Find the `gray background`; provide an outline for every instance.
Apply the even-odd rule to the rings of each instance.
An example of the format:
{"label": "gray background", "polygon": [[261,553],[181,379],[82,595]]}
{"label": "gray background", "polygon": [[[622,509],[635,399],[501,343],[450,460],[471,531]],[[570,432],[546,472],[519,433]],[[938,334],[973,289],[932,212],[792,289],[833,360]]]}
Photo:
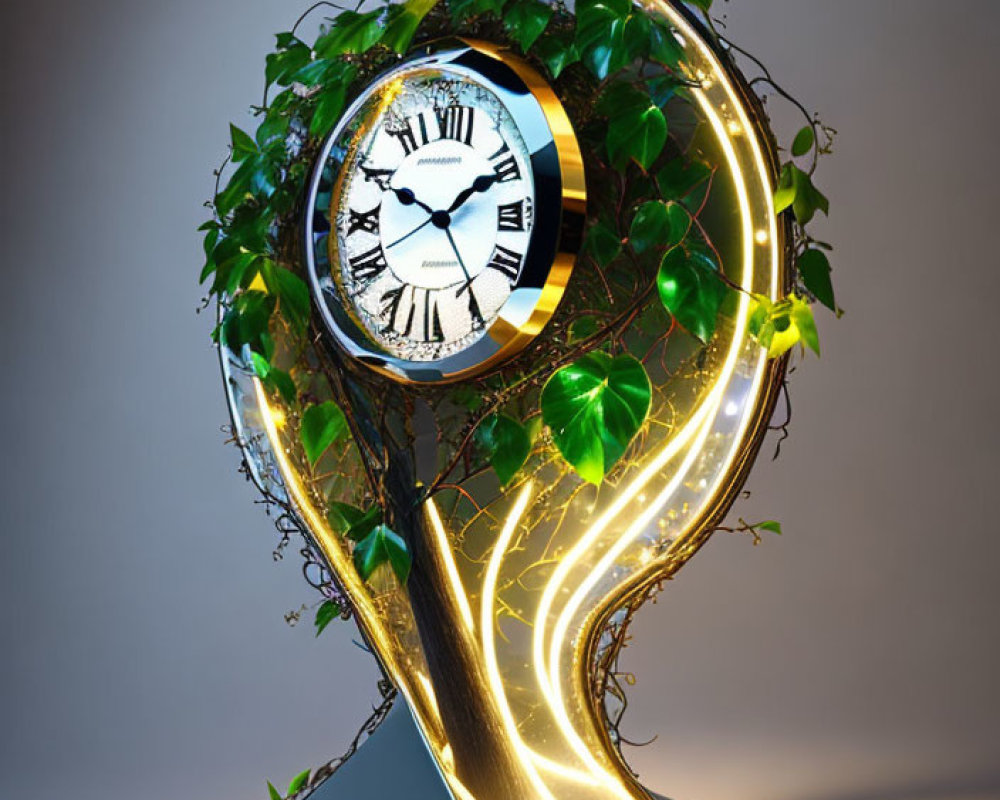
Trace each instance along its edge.
{"label": "gray background", "polygon": [[[7,1],[2,7],[3,312],[0,608],[0,798],[262,798],[265,776],[280,782],[342,750],[375,699],[375,669],[343,625],[315,640],[307,626],[287,627],[281,614],[311,599],[294,559],[272,564],[274,535],[220,430],[226,416],[205,315],[196,316],[199,243],[194,233],[231,120],[258,98],[269,32],[285,29],[306,3],[275,0]],[[997,393],[994,317],[999,289],[996,252],[998,184],[996,84],[1000,5],[993,0],[735,0],[729,5],[733,33],[842,132],[835,157],[822,173],[834,214],[820,231],[837,245],[836,278],[845,319],[821,318],[824,358],[806,362],[794,377],[794,430],[779,462],[758,464],[741,515],[782,519],[787,533],[755,549],[747,539],[717,537],[639,621],[625,663],[639,676],[625,730],[632,739],[660,738],[631,756],[646,782],[680,800],[934,800],[1000,796],[1000,648],[998,644]]]}

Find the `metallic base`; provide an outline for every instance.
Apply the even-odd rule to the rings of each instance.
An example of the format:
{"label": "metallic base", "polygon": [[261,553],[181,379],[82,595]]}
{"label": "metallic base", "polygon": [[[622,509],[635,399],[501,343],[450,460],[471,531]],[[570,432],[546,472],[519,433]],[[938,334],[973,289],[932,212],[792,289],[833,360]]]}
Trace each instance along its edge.
{"label": "metallic base", "polygon": [[[382,724],[360,748],[355,755],[334,774],[308,795],[308,800],[412,800],[453,800],[433,760],[405,703],[400,701],[395,704]],[[669,799],[650,792],[653,800]]]}

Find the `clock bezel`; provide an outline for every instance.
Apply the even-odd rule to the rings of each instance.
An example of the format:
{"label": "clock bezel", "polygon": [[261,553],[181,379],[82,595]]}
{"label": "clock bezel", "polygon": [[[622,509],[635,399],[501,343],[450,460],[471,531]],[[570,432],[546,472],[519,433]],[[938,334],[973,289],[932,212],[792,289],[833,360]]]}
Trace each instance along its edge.
{"label": "clock bezel", "polygon": [[[568,283],[579,250],[585,216],[586,194],[582,157],[570,120],[550,85],[522,58],[487,42],[464,39],[434,41],[380,75],[351,104],[322,145],[308,187],[304,217],[305,259],[311,290],[329,338],[342,352],[380,373],[403,383],[423,385],[449,383],[479,375],[520,352],[537,336],[552,317]],[[458,353],[427,361],[405,360],[386,351],[352,315],[339,288],[340,265],[333,266],[327,239],[337,235],[331,223],[331,207],[336,208],[336,186],[349,153],[337,146],[376,88],[413,69],[439,66],[451,72],[467,73],[495,94],[511,115],[527,146],[534,185],[534,219],[521,272],[501,310],[479,339]],[[355,132],[352,141],[356,142],[365,129]]]}

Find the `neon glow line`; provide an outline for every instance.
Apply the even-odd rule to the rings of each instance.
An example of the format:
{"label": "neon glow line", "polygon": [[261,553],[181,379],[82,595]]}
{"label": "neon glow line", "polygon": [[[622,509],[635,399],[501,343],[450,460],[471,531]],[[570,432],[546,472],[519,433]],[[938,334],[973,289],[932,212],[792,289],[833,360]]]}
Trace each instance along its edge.
{"label": "neon glow line", "polygon": [[528,480],[509,513],[491,554],[484,580],[481,604],[481,626],[484,657],[490,687],[500,709],[505,728],[525,766],[525,770],[532,783],[542,796],[548,800],[556,800],[531,763],[531,755],[521,738],[507,701],[497,659],[494,632],[494,614],[493,609],[499,572],[504,555],[532,495],[533,483]]}
{"label": "neon glow line", "polygon": [[[685,468],[653,505],[601,561],[601,569],[589,575],[559,619],[550,650],[550,661],[546,671],[543,659],[539,662],[539,649],[544,650],[545,626],[555,595],[574,563],[614,516],[639,492],[652,476],[649,467],[619,498],[560,564],[546,589],[536,620],[534,645],[536,672],[541,671],[539,683],[570,745],[594,767],[600,768],[575,730],[565,710],[558,668],[558,654],[565,643],[564,639],[570,618],[599,577],[663,506],[701,447],[699,443],[689,454]],[[696,92],[700,105],[710,119],[731,166],[739,197],[744,229],[744,260],[743,283],[745,288],[752,288],[755,234],[746,186],[728,131],[701,92]],[[709,430],[707,412],[715,413],[722,398],[722,389],[731,374],[743,342],[748,299],[742,295],[737,326],[724,373],[713,392],[715,402],[707,400],[702,410],[670,445],[683,444],[704,415],[706,423],[699,438],[703,441]],[[771,205],[768,203],[772,269],[772,287],[776,288],[778,270],[776,224]],[[753,148],[763,186],[770,187],[770,179],[755,137],[750,135],[748,139]],[[743,130],[753,131],[743,112],[742,103],[737,102],[730,84],[723,79],[723,84],[743,122]],[[766,359],[760,359],[755,372],[752,396],[757,396]],[[665,464],[676,447],[668,446],[650,466],[655,469]],[[741,439],[750,421],[745,414],[737,440]],[[701,43],[688,30],[689,40]],[[711,55],[707,48],[701,47],[705,54]],[[730,465],[736,454],[730,453]]]}
{"label": "neon glow line", "polygon": [[426,503],[427,511],[439,550],[444,561],[447,575],[464,621],[469,632],[474,633],[475,625],[472,610],[457,567],[452,549],[442,522],[440,515],[433,498],[429,498]]}

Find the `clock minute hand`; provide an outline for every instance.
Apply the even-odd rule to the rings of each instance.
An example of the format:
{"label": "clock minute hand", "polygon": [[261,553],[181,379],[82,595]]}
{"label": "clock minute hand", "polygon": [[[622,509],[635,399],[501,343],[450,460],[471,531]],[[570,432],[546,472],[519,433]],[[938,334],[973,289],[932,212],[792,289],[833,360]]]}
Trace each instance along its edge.
{"label": "clock minute hand", "polygon": [[485,192],[498,180],[498,175],[493,175],[482,175],[477,177],[471,186],[459,193],[453,203],[447,210],[449,214],[455,211],[469,199],[474,193]]}
{"label": "clock minute hand", "polygon": [[434,210],[417,198],[412,190],[405,188],[397,189],[390,186],[389,188],[395,195],[400,203],[405,206],[416,205],[423,209],[429,214],[433,214]]}

